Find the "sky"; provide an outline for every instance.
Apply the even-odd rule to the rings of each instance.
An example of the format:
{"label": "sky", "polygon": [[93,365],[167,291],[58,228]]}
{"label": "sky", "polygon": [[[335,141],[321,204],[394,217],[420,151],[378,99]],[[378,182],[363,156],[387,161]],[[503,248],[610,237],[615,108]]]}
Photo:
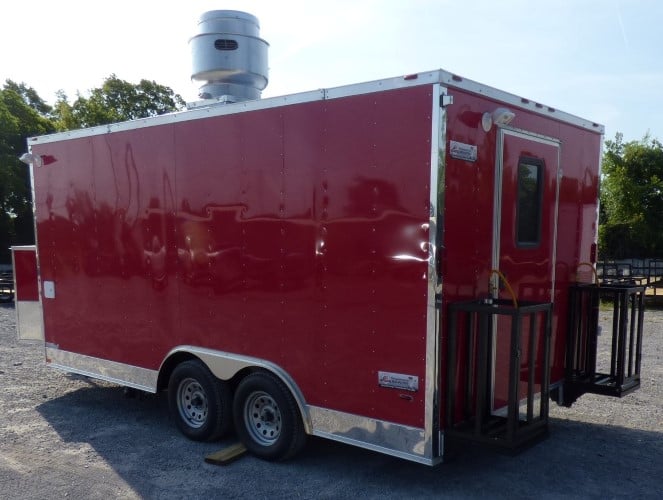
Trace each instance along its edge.
{"label": "sky", "polygon": [[170,87],[187,101],[196,101],[198,85],[190,81],[191,69],[188,41],[196,32],[198,18],[204,11],[222,9],[244,10],[260,18],[260,36],[269,43],[269,84],[263,98],[398,76],[441,68],[479,82],[605,125],[607,140],[622,132],[625,140],[640,140],[646,133],[663,141],[663,1],[657,0],[319,0],[114,0],[110,1],[34,0],[0,2],[0,82],[10,79],[34,87],[43,99],[53,104],[57,90],[64,90],[70,99],[100,85],[111,74],[134,83],[146,78]]}

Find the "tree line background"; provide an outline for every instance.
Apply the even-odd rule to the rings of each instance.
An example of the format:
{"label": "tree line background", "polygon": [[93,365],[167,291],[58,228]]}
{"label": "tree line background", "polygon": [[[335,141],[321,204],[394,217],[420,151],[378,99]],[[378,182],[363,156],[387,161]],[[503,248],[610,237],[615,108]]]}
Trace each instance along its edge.
{"label": "tree line background", "polygon": [[[0,90],[0,264],[7,264],[11,260],[9,247],[13,245],[28,245],[34,243],[34,230],[29,169],[17,159],[27,150],[26,141],[28,137],[158,115],[183,109],[185,104],[182,98],[168,87],[144,79],[135,85],[112,75],[105,79],[101,87],[90,90],[87,96],[79,94],[71,103],[63,92],[57,93],[55,105],[48,105],[32,87],[8,79]],[[659,140],[648,135],[637,141],[624,142],[622,134],[617,133],[615,139],[606,141],[603,154],[600,193],[599,236],[599,256],[603,259],[644,258],[663,258],[663,146]]]}
{"label": "tree line background", "polygon": [[142,80],[136,85],[112,75],[105,79],[101,87],[90,90],[87,96],[79,95],[70,103],[64,92],[57,92],[55,105],[48,105],[32,87],[8,79],[0,90],[0,264],[11,263],[10,246],[35,244],[29,168],[17,159],[27,151],[26,139],[33,136],[153,116],[183,109],[185,105],[183,99],[169,88],[152,81]]}
{"label": "tree line background", "polygon": [[606,140],[602,162],[602,173],[600,195],[599,232],[599,256],[604,259],[647,258],[663,258],[663,147],[660,141],[647,135],[639,141],[623,142],[623,136],[618,133],[614,140]]}

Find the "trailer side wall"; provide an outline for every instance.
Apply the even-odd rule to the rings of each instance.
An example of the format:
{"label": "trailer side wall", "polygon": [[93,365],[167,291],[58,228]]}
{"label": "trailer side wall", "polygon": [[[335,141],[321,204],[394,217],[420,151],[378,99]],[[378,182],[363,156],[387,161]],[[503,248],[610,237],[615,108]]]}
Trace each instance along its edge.
{"label": "trailer side wall", "polygon": [[[34,145],[33,152],[53,160],[35,171],[37,228],[42,280],[54,283],[54,298],[44,299],[46,343],[51,348],[154,371],[170,350],[179,345],[191,345],[270,360],[294,377],[308,404],[423,428],[426,331],[432,92],[429,85],[408,88],[213,117]],[[378,386],[378,371],[409,375],[419,379],[419,390],[402,397],[404,391]]]}

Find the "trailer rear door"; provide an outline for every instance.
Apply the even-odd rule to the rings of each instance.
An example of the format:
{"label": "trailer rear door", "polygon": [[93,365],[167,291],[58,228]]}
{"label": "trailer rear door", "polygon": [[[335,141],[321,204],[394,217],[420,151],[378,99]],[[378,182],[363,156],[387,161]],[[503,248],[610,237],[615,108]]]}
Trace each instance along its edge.
{"label": "trailer rear door", "polygon": [[[499,270],[512,289],[517,301],[554,302],[555,268],[560,144],[557,140],[525,132],[503,128],[498,131],[496,170],[493,251],[493,269]],[[502,321],[497,322],[494,339],[493,408],[500,408],[507,399],[508,389],[507,385],[510,353],[508,330],[511,326]],[[520,351],[521,369],[521,381],[526,380],[526,362],[530,348],[536,348],[539,353],[543,345],[529,346],[525,337]],[[505,298],[509,295],[508,286],[494,273],[492,279],[494,294]],[[521,392],[525,395],[525,385],[521,383]]]}

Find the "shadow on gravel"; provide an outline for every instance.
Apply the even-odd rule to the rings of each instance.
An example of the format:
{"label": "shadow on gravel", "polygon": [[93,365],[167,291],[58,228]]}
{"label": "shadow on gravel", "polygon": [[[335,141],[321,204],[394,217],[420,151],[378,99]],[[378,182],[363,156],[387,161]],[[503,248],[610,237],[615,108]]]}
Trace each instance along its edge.
{"label": "shadow on gravel", "polygon": [[506,456],[482,450],[469,448],[449,462],[433,468],[318,438],[310,438],[304,452],[294,460],[284,463],[267,463],[248,456],[224,468],[203,463],[204,455],[220,448],[223,443],[197,443],[189,441],[179,434],[169,420],[165,395],[125,398],[122,388],[103,386],[88,381],[88,386],[41,404],[37,409],[65,442],[87,444],[141,497],[188,498],[207,496],[214,498],[268,497],[272,498],[412,498],[437,496],[544,497],[658,497],[663,490],[661,459],[663,455],[663,434],[611,426],[556,419],[551,420],[550,438],[517,456]]}

